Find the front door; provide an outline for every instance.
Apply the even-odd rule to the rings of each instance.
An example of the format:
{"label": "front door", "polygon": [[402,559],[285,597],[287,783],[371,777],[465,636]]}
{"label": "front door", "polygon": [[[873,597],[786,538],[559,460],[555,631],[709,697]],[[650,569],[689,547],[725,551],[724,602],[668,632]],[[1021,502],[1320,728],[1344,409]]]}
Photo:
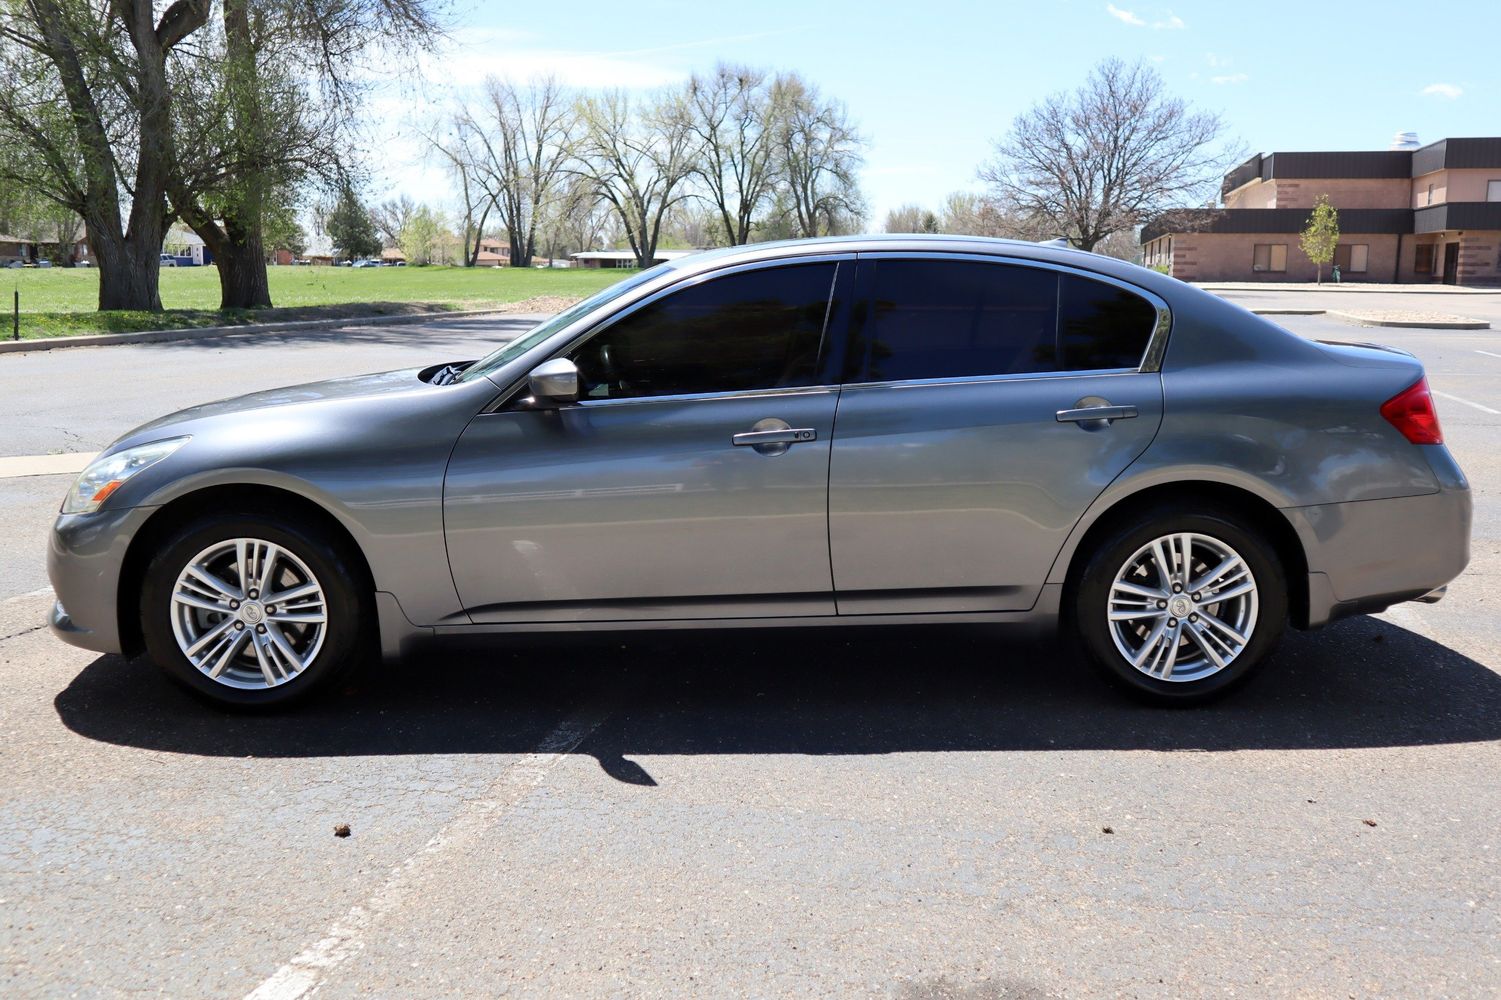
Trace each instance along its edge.
{"label": "front door", "polygon": [[675,288],[616,319],[567,352],[579,367],[585,393],[577,404],[544,411],[515,405],[476,418],[462,435],[451,458],[445,488],[445,525],[455,584],[472,620],[479,623],[745,617],[834,614],[827,532],[827,469],[838,391],[824,375],[824,334],[839,262],[832,261],[741,270]]}
{"label": "front door", "polygon": [[861,255],[857,299],[865,304],[863,323],[851,331],[852,350],[866,358],[841,394],[830,473],[830,544],[840,614],[1025,610],[1032,606],[1064,539],[1087,507],[1150,443],[1163,415],[1160,374],[1139,369],[1160,319],[1156,305],[1127,287],[1068,271],[970,259],[920,259]]}
{"label": "front door", "polygon": [[1457,279],[1459,244],[1458,242],[1445,243],[1444,250],[1442,282],[1449,284],[1457,284]]}

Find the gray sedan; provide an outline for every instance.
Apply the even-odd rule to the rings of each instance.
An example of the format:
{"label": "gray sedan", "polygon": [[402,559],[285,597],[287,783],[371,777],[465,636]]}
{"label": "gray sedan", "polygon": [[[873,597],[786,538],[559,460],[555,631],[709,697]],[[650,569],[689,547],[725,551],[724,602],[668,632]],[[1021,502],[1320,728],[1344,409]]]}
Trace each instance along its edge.
{"label": "gray sedan", "polygon": [[1263,665],[1287,624],[1303,629],[1410,600],[1435,600],[1468,562],[1470,492],[1446,447],[1420,363],[1406,353],[1370,344],[1309,343],[1221,299],[1132,264],[1067,249],[1004,241],[935,237],[860,237],[744,247],[693,255],[629,277],[480,359],[274,390],[186,410],[138,428],[108,447],[70,491],[51,536],[52,630],[91,651],[147,653],[172,677],[218,703],[256,708],[311,694],[374,653],[397,659],[430,639],[543,631],[979,622],[1063,630],[1107,676],[1148,699],[1188,703],[1224,693]]}

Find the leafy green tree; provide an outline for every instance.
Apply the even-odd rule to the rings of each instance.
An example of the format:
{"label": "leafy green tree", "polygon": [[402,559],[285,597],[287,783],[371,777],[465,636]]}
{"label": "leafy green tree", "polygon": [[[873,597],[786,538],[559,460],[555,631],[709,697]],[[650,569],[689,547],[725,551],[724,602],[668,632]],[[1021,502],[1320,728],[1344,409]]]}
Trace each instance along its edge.
{"label": "leafy green tree", "polygon": [[381,252],[382,244],[370,214],[353,189],[346,185],[339,192],[333,205],[324,217],[322,227],[337,253],[352,259],[375,256]]}
{"label": "leafy green tree", "polygon": [[[263,242],[266,250],[286,249],[296,257],[304,256],[308,247],[308,236],[299,219],[296,205],[290,198],[273,196],[263,209]],[[273,194],[280,195],[281,191]]]}
{"label": "leafy green tree", "polygon": [[434,263],[442,254],[442,246],[447,236],[444,218],[424,203],[414,209],[399,235],[399,246],[408,263],[413,265]]}
{"label": "leafy green tree", "polygon": [[1316,281],[1321,285],[1322,265],[1333,260],[1340,236],[1337,211],[1330,202],[1327,195],[1321,195],[1317,198],[1313,211],[1301,236],[1301,248],[1308,259],[1316,264]]}

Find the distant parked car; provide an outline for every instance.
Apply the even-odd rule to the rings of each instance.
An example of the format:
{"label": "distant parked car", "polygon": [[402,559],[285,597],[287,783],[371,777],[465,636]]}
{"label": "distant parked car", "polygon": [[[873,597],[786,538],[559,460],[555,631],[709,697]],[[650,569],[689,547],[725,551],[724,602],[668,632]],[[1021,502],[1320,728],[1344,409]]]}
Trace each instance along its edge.
{"label": "distant parked car", "polygon": [[35,261],[35,266],[39,268],[50,268],[53,266],[50,259],[40,258]]}
{"label": "distant parked car", "polygon": [[160,267],[178,267],[178,258],[171,254],[163,253],[159,255]]}
{"label": "distant parked car", "polygon": [[72,266],[76,268],[88,268],[92,266],[91,262],[88,260],[79,260],[74,262]]}
{"label": "distant parked car", "polygon": [[20,259],[14,259],[4,264],[5,268],[16,269],[26,267],[26,262]]}
{"label": "distant parked car", "polygon": [[[1304,629],[1411,600],[1436,601],[1469,560],[1471,490],[1444,441],[1421,363],[1408,353],[1375,345],[1309,342],[1206,291],[1126,262],[1080,251],[993,239],[887,236],[766,244],[693,255],[629,276],[483,357],[252,394],[159,418],[112,443],[69,490],[49,544],[53,631],[66,641],[100,653],[149,653],[173,678],[219,703],[264,707],[326,687],[376,643],[393,659],[426,640],[529,632],[978,622],[1062,628],[1109,677],[1149,698],[1179,704],[1221,695],[1260,667],[1288,624]],[[1056,668],[1045,656],[992,651],[988,666],[1039,673]],[[913,670],[970,664],[971,646],[936,647]],[[1327,718],[1365,707],[1342,691],[1327,691]],[[1365,633],[1345,631],[1348,656]]]}
{"label": "distant parked car", "polygon": [[362,259],[353,262],[351,266],[357,268],[371,268],[381,266],[380,262],[372,259]]}

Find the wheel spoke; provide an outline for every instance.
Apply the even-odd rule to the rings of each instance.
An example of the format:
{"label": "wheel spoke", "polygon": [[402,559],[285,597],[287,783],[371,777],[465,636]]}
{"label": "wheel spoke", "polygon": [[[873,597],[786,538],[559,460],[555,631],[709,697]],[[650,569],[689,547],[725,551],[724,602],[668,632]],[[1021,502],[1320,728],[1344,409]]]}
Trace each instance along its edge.
{"label": "wheel spoke", "polygon": [[304,667],[304,661],[294,649],[278,625],[274,623],[267,623],[267,631],[271,644],[281,656],[285,664],[292,668],[293,673],[301,671]]}
{"label": "wheel spoke", "polygon": [[[1249,641],[1247,637],[1217,617],[1202,610],[1199,614],[1200,622],[1217,630],[1224,635],[1232,638],[1239,647],[1244,647]],[[1231,652],[1239,652],[1232,647]]]}
{"label": "wheel spoke", "polygon": [[1214,593],[1205,599],[1205,603],[1219,603],[1257,590],[1254,583],[1248,579],[1227,589]]}
{"label": "wheel spoke", "polygon": [[189,646],[184,651],[190,660],[195,660],[200,653],[210,646],[216,644],[233,625],[236,619],[232,617],[226,617],[207,631]]}
{"label": "wheel spoke", "polygon": [[1202,626],[1195,623],[1188,626],[1188,634],[1190,638],[1217,668],[1223,668],[1227,663],[1219,652],[1213,648],[1213,644],[1203,631]]}
{"label": "wheel spoke", "polygon": [[189,580],[184,580],[184,585],[192,585],[197,589],[211,595],[217,595],[226,600],[243,598],[243,591],[239,588],[232,586],[201,565],[193,564],[186,567],[186,575],[194,578],[209,589],[208,591]]}
{"label": "wheel spoke", "polygon": [[314,624],[327,622],[326,616],[322,611],[310,612],[283,612],[279,611],[266,617],[266,622],[292,624]]}
{"label": "wheel spoke", "polygon": [[1153,543],[1152,553],[1159,575],[1159,581],[1163,591],[1170,591],[1174,581],[1174,575],[1172,571],[1172,562],[1169,556],[1165,553],[1161,539]]}
{"label": "wheel spoke", "polygon": [[173,602],[206,611],[227,614],[233,614],[232,610],[227,603],[222,603],[208,600],[191,593],[180,591],[173,596]]}
{"label": "wheel spoke", "polygon": [[269,644],[261,633],[253,636],[253,649],[267,686],[274,686],[279,682],[274,661],[274,654],[267,648]]}
{"label": "wheel spoke", "polygon": [[306,583],[275,593],[267,593],[263,592],[262,599],[266,603],[280,606],[309,596],[315,596],[319,598],[318,602],[321,606],[321,588],[315,583]]}
{"label": "wheel spoke", "polygon": [[1192,591],[1200,591],[1215,585],[1223,587],[1244,573],[1238,573],[1233,577],[1228,576],[1234,570],[1245,567],[1238,555],[1230,555],[1217,565],[1192,581],[1187,588]]}
{"label": "wheel spoke", "polygon": [[1125,621],[1138,620],[1144,618],[1160,618],[1167,617],[1167,613],[1154,607],[1147,608],[1126,608],[1109,611],[1109,621]]}
{"label": "wheel spoke", "polygon": [[280,554],[280,548],[273,544],[267,543],[263,552],[257,561],[255,585],[263,601],[267,591],[274,579],[274,572],[277,558]]}
{"label": "wheel spoke", "polygon": [[1112,586],[1112,590],[1154,600],[1164,599],[1169,596],[1167,591],[1143,586],[1123,580],[1117,579]]}
{"label": "wheel spoke", "polygon": [[243,646],[249,633],[242,631],[234,634],[233,638],[228,642],[216,660],[208,675],[211,678],[217,679]]}
{"label": "wheel spoke", "polygon": [[1165,617],[1155,625],[1133,658],[1133,666],[1140,668],[1152,653],[1162,638],[1167,629],[1167,621]]}

